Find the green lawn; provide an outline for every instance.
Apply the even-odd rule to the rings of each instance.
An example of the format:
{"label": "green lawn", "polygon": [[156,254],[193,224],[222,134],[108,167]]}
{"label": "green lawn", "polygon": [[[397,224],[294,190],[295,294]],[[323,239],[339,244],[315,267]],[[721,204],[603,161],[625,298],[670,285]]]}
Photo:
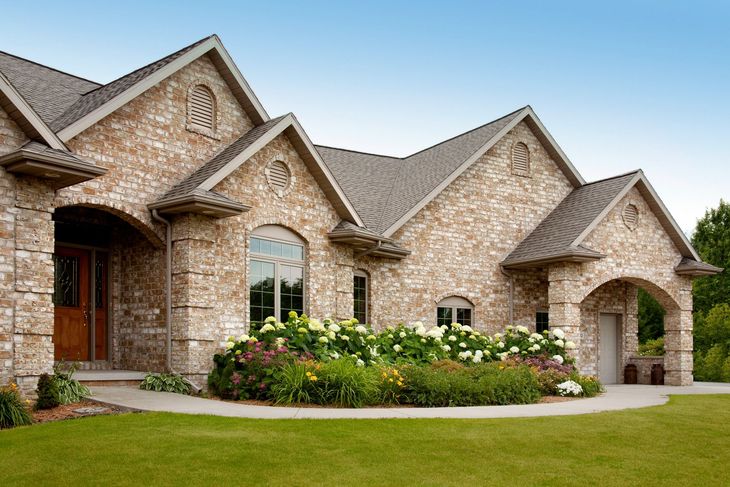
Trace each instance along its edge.
{"label": "green lawn", "polygon": [[72,420],[0,432],[0,485],[181,485],[204,484],[231,485],[374,485],[551,485],[726,485],[730,480],[730,396],[675,396],[664,406],[621,412],[568,417],[479,420],[253,420],[167,414],[130,414]]}

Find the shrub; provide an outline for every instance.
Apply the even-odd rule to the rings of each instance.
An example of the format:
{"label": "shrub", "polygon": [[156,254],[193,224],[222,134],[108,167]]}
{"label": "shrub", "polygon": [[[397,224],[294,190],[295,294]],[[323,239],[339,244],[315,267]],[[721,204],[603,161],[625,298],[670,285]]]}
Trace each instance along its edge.
{"label": "shrub", "polygon": [[[375,395],[368,402],[371,404],[400,404],[406,387],[405,378],[397,367],[384,367],[376,368],[377,374],[377,385]],[[462,368],[463,366],[455,364]]]}
{"label": "shrub", "polygon": [[190,394],[190,383],[182,376],[175,374],[158,374],[148,373],[141,382],[139,388],[145,390],[160,392],[167,392],[181,394]]}
{"label": "shrub", "polygon": [[548,369],[543,371],[538,371],[536,374],[541,394],[547,396],[555,395],[557,392],[557,385],[569,379],[570,375],[553,369]]}
{"label": "shrub", "polygon": [[20,396],[16,383],[12,383],[7,386],[0,387],[0,429],[8,429],[18,426],[31,424],[32,418],[28,406],[29,401],[23,402]]}
{"label": "shrub", "polygon": [[36,391],[37,391],[37,400],[35,406],[36,410],[49,409],[59,406],[61,402],[59,391],[59,386],[54,376],[44,373],[39,378]]}
{"label": "shrub", "polygon": [[61,404],[69,404],[77,402],[86,397],[89,397],[91,394],[88,388],[77,381],[73,379],[73,375],[77,369],[78,364],[72,364],[67,370],[63,371],[63,361],[54,366],[54,381],[58,386],[59,397]]}
{"label": "shrub", "polygon": [[540,397],[539,384],[533,371],[528,366],[507,366],[503,364],[487,363],[459,370],[451,371],[441,367],[409,367],[404,370],[406,389],[405,396],[408,402],[421,406],[433,407],[518,404],[535,403]]}
{"label": "shrub", "polygon": [[246,336],[234,344],[223,354],[215,354],[214,359],[215,367],[209,375],[208,382],[211,392],[224,398],[239,399],[269,399],[269,387],[273,380],[274,373],[280,370],[285,364],[304,358],[311,357],[308,353],[302,355],[282,345],[255,340]]}
{"label": "shrub", "polygon": [[648,340],[644,343],[639,345],[638,353],[642,356],[662,356],[665,354],[664,345],[664,338],[663,336],[656,339],[652,339]]}
{"label": "shrub", "polygon": [[322,363],[306,362],[292,363],[285,365],[281,371],[275,375],[274,382],[271,387],[271,395],[276,404],[287,404],[308,403],[327,404],[345,407],[361,407],[377,396],[378,390],[378,381],[375,375],[375,370],[357,366],[353,361],[345,359]]}
{"label": "shrub", "polygon": [[593,397],[603,392],[603,387],[599,380],[595,377],[591,376],[582,376],[577,373],[573,373],[570,378],[573,381],[577,383],[581,386],[582,390],[582,397]]}

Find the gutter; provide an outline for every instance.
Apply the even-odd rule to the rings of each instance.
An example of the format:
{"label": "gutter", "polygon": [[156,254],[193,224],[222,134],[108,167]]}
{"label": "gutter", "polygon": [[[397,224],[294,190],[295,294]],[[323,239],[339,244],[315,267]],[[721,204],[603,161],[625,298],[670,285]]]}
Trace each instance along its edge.
{"label": "gutter", "polygon": [[[171,292],[172,282],[172,231],[170,221],[160,216],[156,208],[151,211],[153,219],[163,224],[166,228],[166,253],[165,276],[165,304],[166,312],[165,316],[166,334],[166,368],[169,374],[181,375],[172,366],[172,296]],[[186,379],[197,394],[203,389],[190,381]]]}
{"label": "gutter", "polygon": [[376,245],[372,247],[358,253],[353,256],[357,259],[372,253],[380,249],[382,246],[383,240],[379,239],[376,244]]}
{"label": "gutter", "polygon": [[509,307],[509,325],[513,325],[514,321],[514,277],[512,273],[507,271],[501,264],[500,266],[500,270],[502,274],[508,278],[509,295],[508,299]]}

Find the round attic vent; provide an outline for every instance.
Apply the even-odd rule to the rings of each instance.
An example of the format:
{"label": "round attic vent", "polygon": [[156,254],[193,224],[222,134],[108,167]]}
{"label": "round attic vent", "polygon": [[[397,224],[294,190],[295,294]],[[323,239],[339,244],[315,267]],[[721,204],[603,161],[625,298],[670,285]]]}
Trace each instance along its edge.
{"label": "round attic vent", "polygon": [[289,188],[291,184],[291,173],[286,163],[280,160],[275,160],[268,165],[266,169],[266,175],[267,181],[272,190],[280,196],[283,196]]}
{"label": "round attic vent", "polygon": [[624,208],[622,216],[625,224],[628,228],[632,230],[636,228],[638,223],[638,208],[633,204],[627,204]]}

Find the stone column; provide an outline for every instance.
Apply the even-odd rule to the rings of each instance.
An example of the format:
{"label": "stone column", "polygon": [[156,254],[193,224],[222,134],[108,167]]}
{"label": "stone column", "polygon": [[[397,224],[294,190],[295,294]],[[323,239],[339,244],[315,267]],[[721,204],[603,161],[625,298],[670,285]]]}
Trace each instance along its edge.
{"label": "stone column", "polygon": [[627,282],[625,284],[625,308],[622,326],[623,336],[623,342],[619,372],[619,382],[623,384],[624,378],[623,371],[626,365],[630,362],[632,357],[638,354],[638,346],[639,342],[638,333],[638,287]]}
{"label": "stone column", "polygon": [[550,266],[548,270],[548,282],[549,324],[550,328],[560,328],[565,332],[567,340],[573,341],[577,347],[570,353],[576,360],[576,365],[582,373],[587,364],[586,355],[582,349],[581,314],[579,293],[580,289],[580,263],[557,263]]}
{"label": "stone column", "polygon": [[669,385],[692,385],[693,381],[693,325],[691,280],[683,277],[683,282],[679,292],[679,309],[668,309],[664,320],[665,342],[665,356],[664,360],[665,374],[665,383]]}
{"label": "stone column", "polygon": [[13,340],[14,326],[13,318],[14,310],[15,279],[15,215],[16,211],[15,204],[15,182],[13,177],[0,168],[0,385],[4,385],[10,380],[14,378]]}
{"label": "stone column", "polygon": [[215,271],[216,219],[193,214],[186,214],[174,219],[172,231],[173,249],[172,284],[172,365],[177,372],[204,386],[206,377],[210,370],[212,357],[215,352],[215,343],[218,326],[214,323],[213,312],[218,296]]}
{"label": "stone column", "polygon": [[18,383],[22,390],[29,393],[34,390],[39,374],[52,372],[54,357],[53,337],[54,327],[54,309],[52,300],[54,273],[53,257],[55,236],[52,218],[54,190],[42,181],[31,178],[17,178],[16,183],[15,214],[15,261],[14,328],[14,372]]}
{"label": "stone column", "polygon": [[348,319],[353,317],[354,303],[353,287],[354,273],[354,264],[353,253],[351,249],[346,248],[342,249],[337,249],[336,274],[336,314],[335,318],[339,321]]}

